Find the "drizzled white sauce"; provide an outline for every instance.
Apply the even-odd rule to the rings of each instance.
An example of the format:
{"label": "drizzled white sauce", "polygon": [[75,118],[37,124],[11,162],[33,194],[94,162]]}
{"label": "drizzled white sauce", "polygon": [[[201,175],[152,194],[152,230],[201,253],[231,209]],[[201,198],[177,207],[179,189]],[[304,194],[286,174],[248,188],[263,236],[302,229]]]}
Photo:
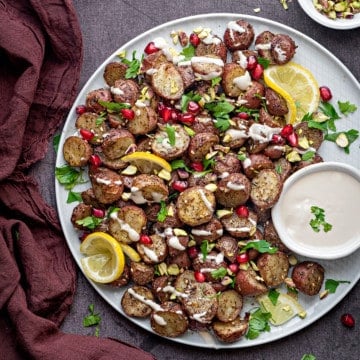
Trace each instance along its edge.
{"label": "drizzled white sauce", "polygon": [[168,241],[168,246],[170,246],[170,247],[181,251],[186,249],[186,247],[181,244],[178,237],[176,236],[171,236]]}
{"label": "drizzled white sauce", "polygon": [[207,322],[206,318],[204,318],[206,319],[202,318],[206,316],[207,312],[208,311],[204,311],[204,312],[196,314],[193,314],[190,318],[197,321],[201,323],[205,323]]}
{"label": "drizzled white sauce", "polygon": [[233,83],[241,90],[244,91],[251,85],[252,81],[251,77],[248,71],[245,71],[244,75],[237,77],[233,79]]}
{"label": "drizzled white sauce", "polygon": [[260,142],[260,143],[272,141],[271,140],[274,134],[279,134],[281,130],[281,128],[276,128],[270,127],[264,124],[261,124],[255,123],[250,126],[249,131],[249,137]]}
{"label": "drizzled white sauce", "polygon": [[193,235],[198,236],[208,236],[212,235],[212,232],[210,231],[198,229],[192,229],[191,232]]}
{"label": "drizzled white sauce", "polygon": [[222,67],[224,66],[224,62],[219,58],[208,57],[204,56],[195,56],[191,58],[191,62],[192,64],[197,63],[213,64]]}
{"label": "drizzled white sauce", "polygon": [[276,46],[275,46],[274,50],[277,55],[279,61],[281,62],[286,60],[286,52],[281,48],[282,47],[278,45]]}
{"label": "drizzled white sauce", "polygon": [[233,182],[229,181],[228,183],[227,181],[226,187],[232,190],[239,191],[245,189],[245,185],[243,184],[237,184]]}
{"label": "drizzled white sauce", "polygon": [[252,163],[250,158],[246,158],[246,159],[242,161],[242,165],[244,169],[249,168],[247,167],[251,166]]}
{"label": "drizzled white sauce", "polygon": [[134,291],[131,287],[127,290],[129,294],[130,294],[136,299],[152,308],[155,311],[163,311],[163,309],[160,305],[153,301],[149,299],[148,299]]}
{"label": "drizzled white sauce", "polygon": [[225,135],[230,135],[232,141],[233,140],[237,140],[241,139],[248,138],[248,136],[247,131],[236,129],[228,129],[227,131],[226,129]]}
{"label": "drizzled white sauce", "polygon": [[155,313],[154,312],[153,317],[154,321],[159,325],[162,326],[166,326],[167,324],[167,323],[163,317]]}
{"label": "drizzled white sauce", "polygon": [[201,189],[199,189],[199,192],[200,196],[203,201],[203,202],[209,211],[212,212],[214,211],[214,209],[211,203],[207,198],[203,190]]}
{"label": "drizzled white sauce", "polygon": [[255,45],[255,49],[258,50],[270,50],[271,48],[271,43],[266,43],[262,44],[259,44]]}
{"label": "drizzled white sauce", "polygon": [[95,177],[97,183],[106,185],[110,185],[112,183],[111,180],[107,179],[99,178],[100,177]]}
{"label": "drizzled white sauce", "polygon": [[170,293],[170,294],[175,296],[179,298],[187,298],[189,296],[188,294],[177,291],[173,286],[169,285],[168,285],[161,289],[163,292]]}
{"label": "drizzled white sauce", "polygon": [[152,261],[156,263],[160,262],[159,261],[159,259],[157,255],[153,250],[146,246],[142,245],[142,249],[143,249],[145,255]]}
{"label": "drizzled white sauce", "polygon": [[117,221],[120,226],[121,230],[125,231],[128,235],[129,239],[134,242],[135,242],[139,241],[140,237],[140,234],[127,223],[123,221],[124,220],[118,218],[118,213],[116,212],[112,212],[110,216],[110,218],[116,221]]}
{"label": "drizzled white sauce", "polygon": [[246,68],[248,63],[247,58],[241,50],[237,50],[236,53],[239,58],[239,60],[237,62],[241,67],[245,69]]}
{"label": "drizzled white sauce", "polygon": [[116,87],[111,87],[110,90],[112,94],[117,95],[119,96],[124,95],[124,91]]}

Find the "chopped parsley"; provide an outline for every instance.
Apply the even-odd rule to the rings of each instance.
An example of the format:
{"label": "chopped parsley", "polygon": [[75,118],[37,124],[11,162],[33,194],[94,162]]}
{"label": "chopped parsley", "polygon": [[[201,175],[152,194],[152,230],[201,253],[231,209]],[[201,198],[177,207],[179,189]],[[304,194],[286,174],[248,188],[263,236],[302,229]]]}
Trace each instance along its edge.
{"label": "chopped parsley", "polygon": [[314,213],[314,218],[310,220],[309,224],[315,232],[320,232],[321,228],[322,227],[323,227],[323,231],[326,232],[330,231],[332,229],[332,225],[326,222],[325,219],[325,210],[317,206],[311,206],[310,210],[313,215]]}
{"label": "chopped parsley", "polygon": [[277,301],[279,297],[280,293],[275,289],[270,289],[268,293],[268,297],[273,305],[275,306],[277,303]]}
{"label": "chopped parsley", "polygon": [[139,73],[143,57],[143,55],[141,59],[142,60],[136,59],[136,51],[133,51],[132,55],[132,59],[130,60],[124,58],[120,61],[128,66],[128,67],[125,74],[125,78],[127,79],[136,78]]}
{"label": "chopped parsley", "polygon": [[157,215],[157,220],[160,222],[164,222],[166,218],[168,215],[168,213],[165,201],[161,200],[160,203],[160,209]]}
{"label": "chopped parsley", "polygon": [[194,101],[197,102],[201,100],[201,96],[200,95],[195,93],[192,91],[190,91],[182,96],[181,101],[181,111],[186,113],[188,105],[190,101]]}
{"label": "chopped parsley", "polygon": [[81,202],[82,200],[81,193],[79,192],[75,192],[70,190],[68,194],[67,201],[67,203],[77,202]]}
{"label": "chopped parsley", "polygon": [[101,318],[99,314],[98,313],[94,313],[94,305],[92,304],[90,304],[88,308],[89,312],[89,314],[84,317],[83,320],[83,326],[86,327],[96,326],[94,335],[98,337],[99,335],[99,327],[101,320]]}
{"label": "chopped parsley", "polygon": [[180,54],[184,56],[184,61],[187,61],[191,59],[195,54],[195,47],[191,44],[184,48],[183,48]]}
{"label": "chopped parsley", "polygon": [[337,289],[337,288],[341,283],[345,283],[349,284],[350,282],[351,281],[337,280],[331,279],[327,279],[325,282],[325,290],[326,290],[330,293],[335,293]]}
{"label": "chopped parsley", "polygon": [[272,254],[276,252],[277,252],[278,249],[277,248],[272,246],[270,243],[265,240],[259,240],[257,241],[252,241],[247,243],[241,250],[241,252],[244,252],[249,249],[256,249],[258,252],[263,253],[268,253]]}
{"label": "chopped parsley", "polygon": [[227,275],[227,269],[223,267],[221,267],[211,272],[211,276],[215,279],[221,279],[225,276]]}
{"label": "chopped parsley", "polygon": [[58,134],[54,136],[53,141],[53,146],[55,153],[57,153],[60,141],[60,134]]}
{"label": "chopped parsley", "polygon": [[93,230],[98,226],[100,225],[103,220],[104,219],[93,216],[88,216],[84,218],[77,220],[76,223],[81,226],[85,227],[91,230]]}
{"label": "chopped parsley", "polygon": [[213,248],[215,246],[214,242],[213,244],[209,243],[209,241],[205,240],[201,242],[200,249],[203,256],[203,260],[205,261],[208,254]]}
{"label": "chopped parsley", "polygon": [[77,170],[74,168],[68,165],[63,165],[63,166],[55,168],[55,176],[61,185],[64,185],[66,190],[70,190],[76,185],[85,181],[82,178],[82,172],[81,170]]}
{"label": "chopped parsley", "polygon": [[168,124],[166,124],[165,130],[167,134],[169,140],[169,144],[172,146],[174,146],[176,141],[175,132],[175,128],[172,126]]}
{"label": "chopped parsley", "polygon": [[250,314],[248,331],[246,335],[246,338],[250,340],[256,339],[260,334],[261,332],[270,331],[269,319],[271,318],[271,313],[267,312],[261,312],[263,311],[259,308]]}
{"label": "chopped parsley", "polygon": [[355,112],[357,109],[356,105],[352,104],[348,101],[344,102],[338,101],[338,105],[340,112],[346,116],[351,113]]}
{"label": "chopped parsley", "polygon": [[111,102],[99,100],[99,104],[106,108],[109,111],[107,112],[118,113],[123,109],[126,109],[131,107],[129,104],[125,103]]}
{"label": "chopped parsley", "polygon": [[215,119],[215,127],[222,131],[222,132],[227,130],[230,126],[230,115],[229,115],[235,108],[235,107],[223,99],[222,101],[217,101],[206,103],[204,107],[208,110]]}

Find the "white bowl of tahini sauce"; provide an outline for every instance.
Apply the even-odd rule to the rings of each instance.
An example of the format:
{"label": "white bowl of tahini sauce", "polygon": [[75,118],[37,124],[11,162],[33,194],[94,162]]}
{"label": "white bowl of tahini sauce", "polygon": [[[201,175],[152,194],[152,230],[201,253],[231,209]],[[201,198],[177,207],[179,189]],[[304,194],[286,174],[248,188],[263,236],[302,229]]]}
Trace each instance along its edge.
{"label": "white bowl of tahini sauce", "polygon": [[297,171],[286,180],[279,200],[272,209],[272,219],[279,236],[284,244],[295,253],[311,258],[324,259],[335,259],[344,257],[356,251],[360,246],[360,170],[346,164],[334,162],[325,162],[311,165]]}

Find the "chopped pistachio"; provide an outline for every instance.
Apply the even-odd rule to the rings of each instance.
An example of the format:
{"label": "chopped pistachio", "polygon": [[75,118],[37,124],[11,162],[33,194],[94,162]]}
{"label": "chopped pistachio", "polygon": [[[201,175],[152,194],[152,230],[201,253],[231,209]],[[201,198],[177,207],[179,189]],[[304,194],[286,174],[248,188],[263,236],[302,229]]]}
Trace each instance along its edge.
{"label": "chopped pistachio", "polygon": [[349,141],[345,133],[340,133],[336,139],[336,143],[339,147],[344,148],[348,146],[349,145]]}
{"label": "chopped pistachio", "polygon": [[319,294],[319,298],[322,299],[324,299],[329,294],[329,290],[325,290]]}
{"label": "chopped pistachio", "polygon": [[296,265],[298,263],[298,259],[292,254],[288,256],[289,264],[292,266]]}
{"label": "chopped pistachio", "polygon": [[216,211],[216,214],[218,218],[222,218],[226,216],[232,215],[233,211],[228,209],[220,209]]}
{"label": "chopped pistachio", "polygon": [[217,185],[213,183],[208,183],[210,184],[205,185],[205,189],[210,190],[208,191],[215,192],[217,189]]}
{"label": "chopped pistachio", "polygon": [[158,176],[164,180],[168,180],[167,181],[171,180],[171,173],[164,169],[162,169],[158,174]]}
{"label": "chopped pistachio", "polygon": [[121,174],[126,175],[135,175],[137,171],[137,167],[133,165],[130,165],[122,171],[121,170]]}
{"label": "chopped pistachio", "polygon": [[175,236],[187,236],[187,232],[185,230],[178,228],[174,228],[173,232]]}
{"label": "chopped pistachio", "polygon": [[160,274],[161,275],[165,275],[169,274],[167,272],[167,264],[163,262],[158,265],[158,270]]}
{"label": "chopped pistachio", "polygon": [[167,269],[167,273],[170,275],[178,275],[179,273],[179,268],[177,264],[172,264],[170,265],[169,265]]}

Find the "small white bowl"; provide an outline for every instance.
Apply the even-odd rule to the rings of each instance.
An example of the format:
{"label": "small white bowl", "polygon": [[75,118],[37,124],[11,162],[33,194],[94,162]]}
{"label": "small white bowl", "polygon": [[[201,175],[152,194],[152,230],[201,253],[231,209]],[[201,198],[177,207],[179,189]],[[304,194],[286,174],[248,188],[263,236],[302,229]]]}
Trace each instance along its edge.
{"label": "small white bowl", "polygon": [[[281,195],[278,201],[272,209],[272,220],[278,234],[283,243],[293,252],[307,257],[321,259],[335,259],[347,256],[360,248],[360,226],[359,222],[360,206],[360,170],[346,164],[334,162],[324,162],[311,165],[295,172],[285,181]],[[317,218],[311,210],[312,206],[324,211],[324,221],[332,226],[331,230],[325,231],[321,223],[318,233],[309,222]]]}
{"label": "small white bowl", "polygon": [[345,30],[352,29],[360,27],[360,13],[356,14],[352,19],[331,19],[320,13],[315,7],[312,0],[297,0],[305,13],[315,21],[324,26],[334,29],[341,30]]}

